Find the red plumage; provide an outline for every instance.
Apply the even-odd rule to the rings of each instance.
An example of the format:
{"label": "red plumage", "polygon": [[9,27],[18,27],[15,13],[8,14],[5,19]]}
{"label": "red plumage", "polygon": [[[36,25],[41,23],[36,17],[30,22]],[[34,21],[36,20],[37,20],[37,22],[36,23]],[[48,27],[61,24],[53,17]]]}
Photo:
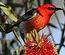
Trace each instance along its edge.
{"label": "red plumage", "polygon": [[[51,5],[51,4],[46,4],[38,7],[38,8],[35,9],[38,11],[38,12],[36,12],[36,15],[33,15],[32,18],[24,22],[23,22],[23,24],[21,24],[21,29],[20,29],[22,32],[29,32],[32,31],[33,29],[36,29],[38,31],[43,28],[48,24],[51,16],[56,10],[50,10],[48,9],[50,7],[50,8],[57,8],[54,5]],[[39,13],[38,13],[39,12]]]}

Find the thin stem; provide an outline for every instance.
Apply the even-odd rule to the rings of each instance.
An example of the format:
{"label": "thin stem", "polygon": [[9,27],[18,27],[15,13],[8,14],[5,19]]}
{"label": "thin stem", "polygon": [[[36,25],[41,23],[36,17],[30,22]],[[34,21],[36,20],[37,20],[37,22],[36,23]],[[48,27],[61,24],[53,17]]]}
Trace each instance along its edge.
{"label": "thin stem", "polygon": [[53,37],[52,33],[49,26],[47,26],[50,34],[54,43],[55,43],[55,41]]}
{"label": "thin stem", "polygon": [[59,53],[63,45],[64,41],[64,35],[65,25],[63,29],[62,28],[60,24],[60,22],[56,13],[55,14],[56,18],[58,22],[60,28],[62,32],[61,36],[60,45],[58,50],[58,54]]}
{"label": "thin stem", "polygon": [[60,29],[62,32],[61,36],[60,45],[58,50],[58,54],[59,53],[61,49],[64,42],[64,37],[63,39],[64,33],[65,25],[63,31],[62,28],[60,24],[60,22],[56,13],[55,14],[56,18],[58,22]]}
{"label": "thin stem", "polygon": [[62,31],[62,28],[60,24],[60,22],[58,18],[57,13],[55,13],[56,18],[58,22],[60,28]]}
{"label": "thin stem", "polygon": [[13,32],[16,38],[19,42],[21,45],[22,46],[23,46],[20,41],[20,39],[16,30],[13,30]]}
{"label": "thin stem", "polygon": [[[65,46],[64,44],[63,44],[62,45],[64,48]],[[57,45],[61,45],[59,44],[54,44]]]}
{"label": "thin stem", "polygon": [[65,25],[64,28],[62,30],[61,38],[60,45],[58,50],[58,54],[59,53],[61,49],[64,42],[64,37]]}
{"label": "thin stem", "polygon": [[26,13],[28,9],[27,4],[28,0],[26,0],[24,1],[25,7],[25,11]]}
{"label": "thin stem", "polygon": [[34,2],[34,0],[30,0],[29,5],[30,3],[29,8],[29,9],[33,7],[32,6]]}

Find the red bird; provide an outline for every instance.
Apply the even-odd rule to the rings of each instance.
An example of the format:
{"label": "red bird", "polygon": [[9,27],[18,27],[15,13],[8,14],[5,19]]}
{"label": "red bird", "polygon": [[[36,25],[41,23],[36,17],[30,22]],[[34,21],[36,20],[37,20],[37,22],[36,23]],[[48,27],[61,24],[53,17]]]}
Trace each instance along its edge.
{"label": "red bird", "polygon": [[[31,10],[26,13],[24,15],[20,17],[20,19],[18,20],[18,22],[14,24],[10,29],[6,29],[6,32],[8,32],[13,29],[14,26],[18,26],[19,29],[22,33],[26,33],[32,31],[33,29],[36,29],[38,31],[44,28],[49,23],[50,18],[57,10],[63,10],[62,8],[57,8],[53,5],[52,4],[44,4],[45,5],[40,6]],[[7,30],[8,30],[8,31]]]}

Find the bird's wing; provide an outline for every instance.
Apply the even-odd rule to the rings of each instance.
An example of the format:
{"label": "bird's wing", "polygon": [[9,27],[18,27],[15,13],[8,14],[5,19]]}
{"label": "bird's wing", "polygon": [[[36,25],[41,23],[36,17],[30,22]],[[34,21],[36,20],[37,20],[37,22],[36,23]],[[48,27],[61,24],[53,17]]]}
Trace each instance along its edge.
{"label": "bird's wing", "polygon": [[[35,7],[34,9],[32,9],[27,12],[22,16],[19,18],[18,22],[17,22],[14,24],[10,26],[9,24],[3,24],[5,25],[5,29],[4,27],[6,33],[11,32],[13,27],[18,26],[19,26],[20,23],[29,19],[32,19],[38,16],[39,13]],[[8,27],[8,28],[7,29],[7,27]]]}
{"label": "bird's wing", "polygon": [[[17,22],[14,24],[8,29],[7,27],[7,30],[11,29],[10,30],[12,30],[12,28],[16,26],[18,27],[20,26],[18,25],[24,21],[28,21],[26,20],[32,19],[36,17],[40,14],[35,7],[34,9],[32,9],[27,12],[22,16],[19,18],[18,22]],[[21,26],[21,28],[22,28],[22,27]]]}
{"label": "bird's wing", "polygon": [[36,12],[37,14],[37,11],[35,7],[34,9],[32,9],[27,12],[22,16],[20,17],[18,22],[27,21],[25,20],[31,19],[31,16],[32,18],[35,14]]}
{"label": "bird's wing", "polygon": [[14,26],[19,26],[20,23],[27,20],[34,18],[37,16],[38,16],[39,13],[35,7],[34,9],[32,9],[27,12],[19,18],[18,22],[13,25]]}

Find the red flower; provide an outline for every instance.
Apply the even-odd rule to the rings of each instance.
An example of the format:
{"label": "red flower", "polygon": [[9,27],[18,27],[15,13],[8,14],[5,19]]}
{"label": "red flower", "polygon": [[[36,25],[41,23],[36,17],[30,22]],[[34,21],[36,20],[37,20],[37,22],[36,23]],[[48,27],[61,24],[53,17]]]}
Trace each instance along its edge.
{"label": "red flower", "polygon": [[[39,36],[37,39],[39,40],[36,40],[36,39],[37,36],[35,37],[31,34],[32,39],[30,40],[31,39],[27,40],[26,39],[25,50],[25,55],[58,55],[55,48],[53,43],[49,40],[48,36],[44,36],[44,35],[40,38]],[[28,35],[28,37],[29,37],[29,36]]]}

